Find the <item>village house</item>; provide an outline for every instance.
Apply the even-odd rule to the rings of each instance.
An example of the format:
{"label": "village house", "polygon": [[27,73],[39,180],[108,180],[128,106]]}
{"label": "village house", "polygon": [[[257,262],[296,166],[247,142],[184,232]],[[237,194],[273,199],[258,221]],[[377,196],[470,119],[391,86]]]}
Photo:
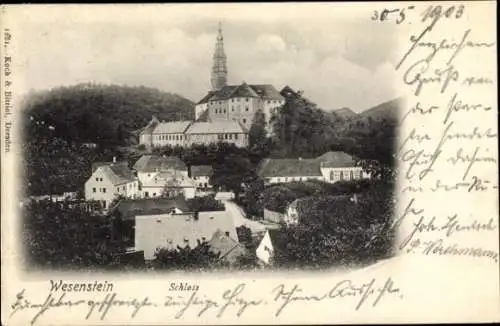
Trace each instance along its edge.
{"label": "village house", "polygon": [[365,178],[369,178],[369,175],[363,171],[361,167],[356,166],[353,157],[343,152],[328,152],[318,157],[309,159],[295,158],[274,159],[268,158],[263,160],[260,164],[258,170],[258,175],[263,178],[266,184],[287,183],[285,182],[318,180],[333,183],[346,180],[356,180]]}
{"label": "village house", "polygon": [[237,263],[239,258],[247,253],[247,249],[236,239],[219,229],[213,235],[211,239],[208,243],[211,249],[214,253],[219,254],[219,260],[228,261],[230,264]]}
{"label": "village house", "polygon": [[[142,197],[156,197],[161,196],[167,184],[171,184],[176,189],[172,189],[172,192],[175,190],[180,192],[184,192],[187,197],[185,198],[190,198],[194,197],[195,186],[188,176],[188,168],[180,158],[172,156],[143,155],[134,165],[133,169],[136,171],[140,184],[139,195]],[[172,198],[178,195],[172,193],[172,194]]]}
{"label": "village house", "polygon": [[195,181],[198,188],[202,189],[211,188],[210,179],[213,173],[213,169],[212,166],[208,165],[195,165],[190,167],[190,177]]}
{"label": "village house", "polygon": [[289,158],[281,159],[265,158],[260,164],[258,171],[258,175],[263,179],[266,184],[272,184],[296,181],[323,180],[323,176],[321,172],[319,163],[314,160],[297,158],[298,159]]}
{"label": "village house", "polygon": [[334,152],[330,151],[314,159],[320,163],[320,170],[326,182],[334,183],[340,181],[358,180],[360,179],[369,178],[369,175],[363,171],[361,167],[355,165],[355,161],[353,157],[343,152]]}
{"label": "village house", "polygon": [[187,246],[194,248],[200,243],[211,240],[217,232],[223,232],[223,234],[235,240],[237,239],[236,229],[232,218],[226,211],[219,211],[215,212],[181,213],[144,214],[135,216],[135,250],[144,252],[144,260],[153,260],[155,256],[155,252],[160,248],[175,249],[179,247],[183,248]]}
{"label": "village house", "polygon": [[168,214],[174,215],[177,214],[184,214],[191,213],[187,203],[183,197],[179,197],[177,198],[153,198],[131,199],[125,199],[120,201],[114,206],[110,212],[112,216],[120,218],[120,228],[114,231],[119,233],[124,243],[132,248],[135,246],[135,223],[137,215]]}
{"label": "village house", "polygon": [[256,255],[261,264],[268,265],[273,265],[275,256],[277,250],[285,250],[286,245],[281,242],[279,238],[279,234],[280,230],[278,229],[267,229],[263,235],[256,249]]}
{"label": "village house", "polygon": [[112,163],[93,163],[93,172],[89,179],[85,183],[84,189],[85,195],[85,200],[90,201],[100,201],[105,209],[109,208],[110,203],[117,197],[120,196],[131,198],[138,196],[139,192],[139,182],[135,175],[129,168],[127,162],[117,162],[115,158]]}

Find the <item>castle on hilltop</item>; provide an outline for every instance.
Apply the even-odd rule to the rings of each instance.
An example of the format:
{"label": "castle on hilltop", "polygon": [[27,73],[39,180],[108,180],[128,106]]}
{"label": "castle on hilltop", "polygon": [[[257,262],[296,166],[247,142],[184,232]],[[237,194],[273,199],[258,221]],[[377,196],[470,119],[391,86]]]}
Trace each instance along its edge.
{"label": "castle on hilltop", "polygon": [[195,117],[198,121],[205,113],[207,121],[235,121],[239,123],[248,130],[251,126],[255,114],[260,108],[265,116],[268,125],[270,118],[276,109],[284,104],[285,99],[275,87],[269,84],[248,84],[244,81],[239,85],[228,85],[228,78],[227,59],[224,49],[222,30],[220,22],[213,59],[213,63],[211,75],[211,83],[212,89],[195,105]]}
{"label": "castle on hilltop", "polygon": [[291,89],[287,86],[280,92],[271,84],[248,84],[244,82],[238,85],[228,85],[228,76],[227,59],[224,49],[224,40],[220,22],[217,35],[211,74],[211,89],[195,106],[195,121],[160,122],[155,116],[139,133],[139,143],[145,145],[150,148],[169,145],[174,146],[190,146],[194,144],[207,144],[217,142],[228,142],[240,147],[248,147],[248,133],[251,127],[255,114],[260,110],[265,116],[267,131],[271,132],[269,120],[277,109],[285,103],[285,96]]}

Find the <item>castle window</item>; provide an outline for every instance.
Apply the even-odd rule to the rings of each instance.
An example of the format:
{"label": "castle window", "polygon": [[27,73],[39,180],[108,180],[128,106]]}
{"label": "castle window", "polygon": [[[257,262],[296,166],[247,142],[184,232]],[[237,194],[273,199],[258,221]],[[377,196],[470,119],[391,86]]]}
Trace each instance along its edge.
{"label": "castle window", "polygon": [[225,110],[224,108],[223,113],[226,113],[226,109]]}
{"label": "castle window", "polygon": [[228,139],[228,134],[224,134],[224,139],[228,140],[226,139]]}
{"label": "castle window", "polygon": [[106,188],[102,188],[103,191],[101,192],[106,193]]}
{"label": "castle window", "polygon": [[242,119],[243,123],[246,123],[246,119]]}
{"label": "castle window", "polygon": [[99,180],[99,178],[96,178],[97,183]]}
{"label": "castle window", "polygon": [[344,180],[344,173],[342,170],[340,173],[340,180]]}
{"label": "castle window", "polygon": [[334,172],[332,171],[330,171],[330,180],[333,180],[334,178]]}
{"label": "castle window", "polygon": [[245,110],[248,111],[249,111],[249,108],[247,106]]}
{"label": "castle window", "polygon": [[354,173],[352,169],[350,172],[350,179],[353,180],[354,180]]}
{"label": "castle window", "polygon": [[363,173],[361,169],[359,172],[359,178],[362,179],[363,177]]}
{"label": "castle window", "polygon": [[249,98],[244,99],[246,100],[247,103],[249,100]]}
{"label": "castle window", "polygon": [[238,134],[234,134],[234,137],[237,141],[238,137]]}
{"label": "castle window", "polygon": [[96,188],[91,188],[93,189],[93,193],[96,193]]}

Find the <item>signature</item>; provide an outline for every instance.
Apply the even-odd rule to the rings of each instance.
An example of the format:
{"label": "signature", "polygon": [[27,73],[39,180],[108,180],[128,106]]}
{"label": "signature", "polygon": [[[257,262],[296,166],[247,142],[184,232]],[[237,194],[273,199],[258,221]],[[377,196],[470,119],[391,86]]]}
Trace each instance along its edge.
{"label": "signature", "polygon": [[397,294],[401,299],[400,289],[394,286],[394,281],[389,277],[382,287],[375,285],[377,279],[372,279],[370,282],[359,285],[350,280],[344,280],[339,282],[326,292],[319,295],[304,294],[304,290],[298,285],[294,285],[291,289],[287,289],[283,283],[271,291],[275,294],[274,301],[281,303],[275,314],[276,317],[282,314],[284,310],[288,307],[290,303],[301,301],[311,302],[336,299],[348,297],[356,297],[360,299],[356,302],[355,310],[359,310],[372,298],[372,306],[375,307],[384,296]]}
{"label": "signature", "polygon": [[102,321],[106,317],[113,306],[124,306],[133,307],[131,316],[133,319],[143,307],[153,305],[146,296],[141,300],[136,299],[126,300],[121,300],[117,299],[117,293],[109,293],[105,295],[104,299],[99,301],[89,300],[74,300],[66,299],[68,292],[63,292],[57,295],[52,292],[49,293],[42,303],[33,303],[26,298],[25,293],[25,288],[16,295],[16,300],[11,307],[12,308],[11,317],[21,311],[28,309],[38,309],[38,310],[31,320],[31,325],[34,325],[41,316],[45,314],[48,310],[54,308],[79,306],[82,305],[87,307],[88,311],[85,318],[87,320],[92,316],[94,312],[100,313],[100,318]]}
{"label": "signature", "polygon": [[249,293],[246,283],[241,283],[232,288],[223,291],[220,296],[209,296],[200,293],[198,289],[185,296],[166,295],[160,303],[154,301],[147,296],[139,299],[134,298],[127,300],[121,300],[116,292],[108,293],[100,300],[72,300],[68,298],[73,294],[65,292],[59,293],[50,292],[41,303],[35,303],[28,299],[24,289],[17,294],[15,301],[11,306],[12,310],[10,317],[28,310],[36,311],[31,319],[32,326],[48,311],[57,308],[64,308],[80,306],[86,310],[85,319],[89,319],[95,315],[103,321],[114,307],[130,308],[130,318],[134,319],[142,309],[173,309],[175,319],[182,319],[188,313],[194,313],[196,317],[201,317],[210,312],[217,318],[231,315],[238,318],[248,312],[253,313],[257,312],[256,307],[273,304],[277,305],[275,316],[281,315],[292,302],[305,301],[309,302],[339,299],[348,297],[357,298],[355,302],[355,310],[358,310],[372,300],[372,306],[376,306],[385,296],[397,294],[401,298],[400,288],[395,287],[393,279],[389,278],[378,286],[375,278],[366,283],[358,284],[351,280],[344,280],[337,283],[328,291],[318,296],[314,295],[305,295],[303,289],[297,284],[289,288],[283,284],[278,285],[271,292],[257,291],[263,296],[259,298],[254,297],[255,290]]}

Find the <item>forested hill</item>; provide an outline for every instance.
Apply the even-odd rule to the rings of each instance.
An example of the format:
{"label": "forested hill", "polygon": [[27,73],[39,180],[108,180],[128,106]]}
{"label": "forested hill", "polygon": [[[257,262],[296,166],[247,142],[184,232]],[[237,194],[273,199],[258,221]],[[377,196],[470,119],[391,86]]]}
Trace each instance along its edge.
{"label": "forested hill", "polygon": [[[146,125],[154,114],[158,119],[167,121],[184,120],[192,120],[194,116],[194,103],[180,95],[164,92],[154,88],[91,84],[80,84],[75,86],[55,88],[48,91],[37,92],[28,95],[23,104],[23,111],[26,136],[32,139],[43,137],[44,132],[50,133],[50,137],[58,137],[68,141],[83,142],[94,142],[116,144],[122,143],[128,136],[130,132]],[[48,128],[41,128],[34,122],[42,123]]]}
{"label": "forested hill", "polygon": [[329,150],[344,151],[359,158],[376,160],[388,164],[392,161],[393,144],[395,137],[396,120],[402,104],[403,99],[400,98],[383,103],[352,117],[345,117],[335,112],[326,112],[317,107],[310,101],[299,95],[287,99],[284,106],[279,109],[277,114],[272,118],[274,134],[271,155],[277,157],[316,157]]}

